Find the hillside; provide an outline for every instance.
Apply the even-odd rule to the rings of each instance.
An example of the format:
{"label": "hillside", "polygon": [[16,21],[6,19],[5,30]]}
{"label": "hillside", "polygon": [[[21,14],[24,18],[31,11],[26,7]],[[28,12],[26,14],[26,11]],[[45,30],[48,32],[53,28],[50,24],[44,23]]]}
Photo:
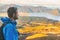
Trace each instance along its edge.
{"label": "hillside", "polygon": [[49,19],[45,17],[38,17],[26,16],[21,16],[19,19],[20,21],[24,23],[24,22],[27,23],[35,22],[38,23],[43,23],[48,24],[49,23],[54,24],[60,22],[57,20]]}
{"label": "hillside", "polygon": [[19,33],[23,34],[22,40],[24,37],[24,40],[49,40],[47,39],[51,40],[55,40],[55,39],[59,40],[60,38],[59,39],[60,35],[59,37],[60,33],[60,22],[56,20],[50,19],[43,17],[20,17],[19,21],[20,20],[19,24],[20,23],[24,24],[22,27],[20,24],[20,29],[18,26],[18,29]]}

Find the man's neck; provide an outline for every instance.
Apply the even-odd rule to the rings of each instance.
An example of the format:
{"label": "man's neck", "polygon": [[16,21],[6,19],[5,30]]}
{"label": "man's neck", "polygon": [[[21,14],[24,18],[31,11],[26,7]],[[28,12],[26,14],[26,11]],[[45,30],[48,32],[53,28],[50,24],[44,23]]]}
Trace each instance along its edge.
{"label": "man's neck", "polygon": [[10,19],[14,21],[13,17],[12,19],[11,17]]}

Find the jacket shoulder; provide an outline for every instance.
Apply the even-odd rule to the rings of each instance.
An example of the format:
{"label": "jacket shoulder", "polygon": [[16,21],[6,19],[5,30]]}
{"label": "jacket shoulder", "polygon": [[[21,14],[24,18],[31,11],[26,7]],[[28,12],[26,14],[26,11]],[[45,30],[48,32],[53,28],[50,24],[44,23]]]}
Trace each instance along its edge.
{"label": "jacket shoulder", "polygon": [[13,25],[10,23],[9,23],[5,25],[4,28],[9,28],[7,29],[13,28]]}

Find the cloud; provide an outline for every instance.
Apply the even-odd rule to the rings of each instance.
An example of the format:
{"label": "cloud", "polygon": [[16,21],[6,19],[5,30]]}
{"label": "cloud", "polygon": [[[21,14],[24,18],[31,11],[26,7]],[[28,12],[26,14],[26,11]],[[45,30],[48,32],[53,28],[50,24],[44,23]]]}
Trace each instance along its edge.
{"label": "cloud", "polygon": [[18,4],[29,5],[39,5],[46,4],[53,5],[51,4],[55,5],[59,5],[60,4],[59,0],[1,0],[0,3],[7,4],[12,4],[10,3],[14,4]]}

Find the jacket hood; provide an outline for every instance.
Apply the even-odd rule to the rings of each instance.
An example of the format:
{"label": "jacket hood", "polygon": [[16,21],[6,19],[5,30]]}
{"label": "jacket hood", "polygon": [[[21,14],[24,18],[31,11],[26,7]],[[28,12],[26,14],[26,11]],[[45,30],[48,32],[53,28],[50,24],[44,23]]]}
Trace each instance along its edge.
{"label": "jacket hood", "polygon": [[3,17],[5,18],[1,18],[1,21],[4,23],[8,23],[6,22],[12,23],[16,25],[17,23],[15,19],[14,21],[7,17]]}

